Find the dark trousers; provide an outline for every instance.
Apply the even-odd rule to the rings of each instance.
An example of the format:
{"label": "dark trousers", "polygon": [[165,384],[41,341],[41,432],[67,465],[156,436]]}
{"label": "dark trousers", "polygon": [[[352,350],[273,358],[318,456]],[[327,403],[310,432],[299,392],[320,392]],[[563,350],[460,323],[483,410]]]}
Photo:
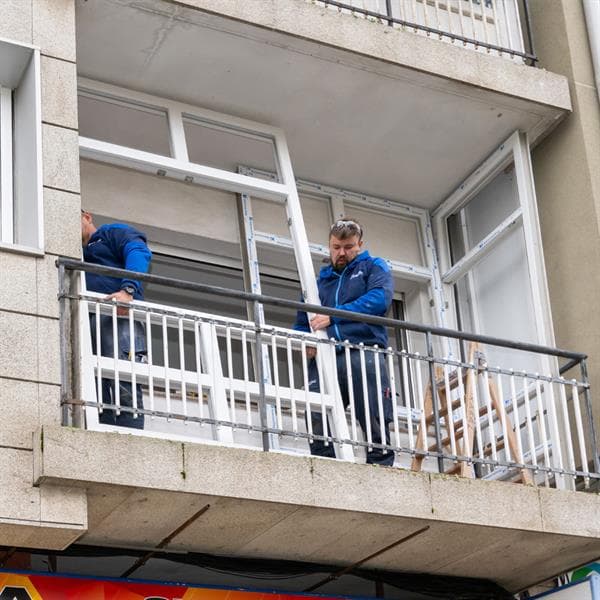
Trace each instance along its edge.
{"label": "dark trousers", "polygon": [[[365,350],[365,370],[367,385],[369,421],[371,429],[371,438],[373,443],[391,443],[387,430],[389,425],[393,418],[392,402],[388,376],[384,355]],[[356,417],[366,437],[367,425],[367,419],[363,389],[360,354],[360,350],[350,350],[350,366],[352,374],[352,384],[355,412]],[[344,407],[349,407],[349,393],[345,352],[337,352],[336,357],[339,386]],[[367,463],[392,466],[394,461],[394,452],[390,450],[385,453],[380,448],[373,448],[367,451]],[[334,448],[332,442],[327,445],[321,440],[314,440],[310,445],[311,454],[320,456],[335,457]],[[316,358],[309,361],[309,391],[314,392],[320,392],[320,386]],[[377,391],[375,364],[375,360],[379,360],[381,379],[381,403],[383,408],[385,429],[382,436],[379,415],[379,401]],[[311,411],[311,418],[313,434],[318,435],[323,435],[323,425],[321,411]]]}
{"label": "dark trousers", "polygon": [[[139,429],[144,429],[144,415],[124,411],[117,414],[116,409],[105,408],[99,416],[100,423]],[[113,320],[111,316],[103,315],[100,320],[101,356],[114,358]],[[117,358],[129,360],[130,356],[130,338],[129,319],[125,317],[117,317],[117,331],[118,343]],[[134,327],[135,362],[144,362],[146,357],[146,342],[145,329],[142,323],[135,321]],[[121,407],[133,408],[132,383],[119,379],[119,403]],[[101,383],[102,403],[116,405],[115,383],[114,379],[103,378]],[[93,352],[97,354],[96,325],[96,314],[90,314],[90,321],[92,345]],[[136,384],[136,407],[143,409],[143,394],[141,385]],[[100,391],[98,391],[98,398],[100,401]]]}

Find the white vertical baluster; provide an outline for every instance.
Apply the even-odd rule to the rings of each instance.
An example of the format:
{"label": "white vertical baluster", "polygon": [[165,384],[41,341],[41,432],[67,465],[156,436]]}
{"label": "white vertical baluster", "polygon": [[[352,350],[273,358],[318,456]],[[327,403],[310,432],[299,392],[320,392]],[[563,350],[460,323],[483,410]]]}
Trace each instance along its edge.
{"label": "white vertical baluster", "polygon": [[[481,17],[482,21],[482,26],[484,37],[485,42],[489,44],[488,29],[488,25],[485,10],[485,0],[480,0]],[[487,49],[488,54],[489,53],[489,49]]]}
{"label": "white vertical baluster", "polygon": [[506,30],[507,34],[508,44],[508,48],[514,49],[511,28],[509,21],[508,13],[506,3],[509,0],[502,0],[503,13]]}
{"label": "white vertical baluster", "polygon": [[322,353],[320,348],[317,348],[316,360],[319,379],[320,384],[319,388],[321,411],[322,428],[325,446],[329,446],[328,433],[328,426],[325,402],[325,395],[323,381],[324,383],[323,364]]}
{"label": "white vertical baluster", "polygon": [[[409,0],[410,2],[411,9],[412,21],[415,25],[419,24],[416,0]],[[419,31],[417,27],[414,27],[414,32],[416,33]]]}
{"label": "white vertical baluster", "polygon": [[489,376],[486,365],[483,371],[484,389],[489,434],[490,438],[491,452],[492,459],[495,463],[498,460],[497,455],[496,436],[495,431],[495,425],[492,410],[489,382]]}
{"label": "white vertical baluster", "polygon": [[[559,433],[554,390],[554,385],[552,381],[547,382],[548,394],[547,396],[548,400],[547,404],[548,412],[552,434],[552,451],[553,463],[558,466],[558,468],[562,470],[564,466],[563,461],[561,444],[563,444]],[[564,481],[564,476],[561,474],[561,480]]]}
{"label": "white vertical baluster", "polygon": [[[252,423],[251,405],[249,387],[249,371],[247,345],[247,332],[245,328],[242,328],[241,336],[242,344],[243,371],[244,383],[245,404],[246,408],[246,420],[247,424],[251,429]],[[258,356],[257,360],[261,358]]]}
{"label": "white vertical baluster", "polygon": [[230,415],[232,424],[236,423],[235,391],[233,384],[233,364],[232,349],[231,330],[231,326],[227,324],[226,331],[226,343],[227,365],[228,377],[229,393]]}
{"label": "white vertical baluster", "polygon": [[390,391],[392,404],[394,428],[395,446],[396,449],[400,450],[399,421],[397,398],[396,380],[395,375],[393,359],[394,354],[392,347],[388,347],[387,352],[387,364],[390,386]]}
{"label": "white vertical baluster", "polygon": [[290,400],[292,423],[292,430],[295,435],[298,431],[297,412],[295,392],[296,392],[295,387],[293,367],[293,363],[292,342],[291,337],[288,336],[286,340],[286,351],[288,374],[290,393]]}
{"label": "white vertical baluster", "polygon": [[[536,403],[539,427],[539,433],[542,444],[544,459],[544,467],[551,467],[550,460],[548,442],[545,420],[545,413],[541,390],[541,385],[538,374],[536,373],[535,387]],[[549,485],[548,472],[544,470],[545,483],[547,488]]]}
{"label": "white vertical baluster", "polygon": [[[180,384],[181,388],[182,408],[184,417],[187,417],[188,413],[187,406],[187,391],[185,377],[186,377],[185,356],[183,322],[181,315],[178,319],[178,336],[179,346],[180,368],[180,374],[181,380]],[[187,425],[187,419],[185,419],[183,423]]]}
{"label": "white vertical baluster", "polygon": [[[473,0],[469,0],[469,4],[472,29],[472,39],[477,40],[476,24],[475,17],[475,11],[474,7]],[[479,45],[475,44],[475,48],[479,47],[477,46]]]}
{"label": "white vertical baluster", "polygon": [[449,376],[449,366],[446,362],[444,365],[444,386],[447,409],[448,413],[446,417],[448,426],[448,432],[450,437],[451,453],[455,456],[457,455],[456,442],[455,437],[454,418],[452,405],[453,401],[450,387]]}
{"label": "white vertical baluster", "polygon": [[532,419],[528,384],[526,374],[523,377],[523,397],[525,408],[527,427],[529,449],[531,456],[531,462],[536,468],[538,464]]}
{"label": "white vertical baluster", "polygon": [[[303,375],[303,383],[305,395],[305,408],[307,427],[309,438],[308,438],[311,443],[313,439],[312,416],[310,397],[307,358],[306,352],[307,350],[306,340],[302,338],[301,345],[301,355]],[[320,386],[321,382],[319,382]]]}
{"label": "white vertical baluster", "polygon": [[114,374],[114,379],[115,405],[116,409],[114,413],[116,416],[120,415],[120,385],[118,357],[119,357],[119,340],[117,322],[117,306],[116,301],[113,301],[112,310],[112,321],[113,343]]}
{"label": "white vertical baluster", "polygon": [[479,381],[477,367],[473,364],[472,371],[473,369],[472,389],[474,409],[475,427],[475,440],[477,445],[479,457],[483,460],[485,458],[484,453],[484,447],[481,426],[479,396]]}
{"label": "white vertical baluster", "polygon": [[521,464],[524,464],[524,459],[521,436],[520,419],[519,413],[514,371],[511,369],[510,381],[511,399],[512,409],[513,409],[515,433],[517,441],[518,455],[515,460]]}
{"label": "white vertical baluster", "polygon": [[[463,0],[457,0],[458,8],[458,15],[460,27],[460,35],[465,38],[464,23],[464,17],[462,5]],[[463,41],[463,45],[466,45],[466,42]]]}
{"label": "white vertical baluster", "polygon": [[576,469],[574,456],[574,452],[572,436],[566,394],[566,386],[569,385],[567,381],[561,378],[561,382],[559,385],[559,393],[565,441],[567,452],[567,457],[568,469],[572,471]]}
{"label": "white vertical baluster", "polygon": [[199,410],[200,426],[203,426],[204,413],[203,398],[203,391],[201,381],[202,370],[201,357],[201,351],[200,338],[199,323],[196,318],[194,321],[194,336],[195,358],[197,382],[198,406]]}
{"label": "white vertical baluster", "polygon": [[[500,25],[498,21],[498,16],[497,9],[496,5],[498,0],[492,0],[494,26],[496,37],[496,45],[502,46],[502,42],[501,35]],[[502,55],[501,51],[499,55]]]}
{"label": "white vertical baluster", "polygon": [[134,317],[133,310],[131,307],[128,311],[129,339],[129,357],[131,373],[132,403],[132,408],[134,412],[132,414],[135,419],[138,415],[137,413],[138,403],[136,389],[137,380],[136,382],[135,362],[136,354],[135,345],[134,322]]}
{"label": "white vertical baluster", "polygon": [[358,441],[357,432],[356,412],[353,382],[353,377],[351,364],[350,347],[350,342],[346,339],[344,348],[345,356],[347,380],[347,386],[349,398],[351,423],[352,441]]}
{"label": "white vertical baluster", "polygon": [[[147,311],[145,320],[146,324],[146,347],[147,355],[148,377],[148,382],[150,406],[151,413],[154,413],[155,407],[153,371],[153,350],[151,330],[151,315],[149,311]],[[154,414],[151,414],[151,419],[154,420]]]}
{"label": "white vertical baluster", "polygon": [[365,352],[364,345],[362,342],[359,346],[362,385],[364,410],[366,426],[366,435],[368,447],[368,451],[372,451],[372,431],[370,419],[369,399],[367,377],[365,359]]}
{"label": "white vertical baluster", "polygon": [[170,388],[169,365],[168,333],[167,322],[167,315],[162,315],[162,337],[163,343],[164,365],[165,392],[166,406],[166,411],[169,416],[171,413],[171,399]]}
{"label": "white vertical baluster", "polygon": [[102,346],[100,320],[101,315],[100,304],[97,300],[95,303],[95,318],[96,356],[97,378],[98,409],[99,414],[102,414],[103,410],[102,403],[103,405],[102,371],[101,366],[101,350]]}
{"label": "white vertical baluster", "polygon": [[497,383],[498,409],[500,412],[500,419],[502,431],[506,461],[511,463],[511,452],[508,437],[508,432],[503,390],[502,379],[502,374],[498,370]]}
{"label": "white vertical baluster", "polygon": [[421,449],[426,452],[428,451],[427,428],[423,393],[423,389],[420,359],[419,352],[415,353],[417,359],[416,363],[417,392],[417,396],[419,401],[420,419],[420,427],[423,434],[422,447]]}
{"label": "white vertical baluster", "polygon": [[414,438],[412,414],[413,408],[411,402],[411,396],[409,382],[409,375],[410,364],[405,350],[401,350],[401,356],[403,379],[403,389],[407,412],[407,422],[409,443],[409,447],[411,450],[415,450],[414,443]]}
{"label": "white vertical baluster", "polygon": [[[383,402],[383,393],[381,382],[380,351],[378,345],[374,345],[373,357],[375,364],[376,394],[377,392],[377,403],[379,414],[379,425],[381,436],[381,442],[384,446],[388,445]],[[383,453],[387,453],[388,449],[383,449]]]}
{"label": "white vertical baluster", "polygon": [[[442,28],[440,20],[440,13],[439,4],[438,0],[432,0],[434,1],[434,5],[436,20],[436,29],[441,30]],[[427,1],[428,0],[424,0],[424,7],[426,10]],[[440,33],[439,35],[439,39],[442,39],[442,35]]]}
{"label": "white vertical baluster", "polygon": [[[588,472],[588,464],[584,433],[579,402],[578,384],[574,378],[572,381],[572,394],[574,413],[578,439],[578,443],[580,452],[581,468],[582,472]],[[589,488],[589,477],[584,479],[586,488]]]}
{"label": "white vertical baluster", "polygon": [[277,337],[274,329],[271,334],[271,340],[273,381],[275,387],[276,405],[276,410],[277,428],[283,431],[283,425],[281,403],[280,391],[279,370],[277,352]]}
{"label": "white vertical baluster", "polygon": [[462,367],[458,366],[457,371],[458,393],[463,426],[463,435],[464,455],[468,458],[472,458],[472,441],[469,436],[469,433],[467,417],[465,401],[465,392],[463,378],[463,372]]}

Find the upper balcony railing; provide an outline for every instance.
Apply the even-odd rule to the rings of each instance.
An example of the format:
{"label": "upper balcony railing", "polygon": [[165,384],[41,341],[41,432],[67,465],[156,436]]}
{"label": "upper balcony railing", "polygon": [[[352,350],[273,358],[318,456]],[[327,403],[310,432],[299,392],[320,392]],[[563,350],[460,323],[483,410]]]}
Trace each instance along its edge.
{"label": "upper balcony railing", "polygon": [[480,51],[506,57],[513,60],[535,64],[537,60],[535,53],[527,0],[320,0],[310,0],[311,2],[361,18],[384,23],[396,28],[471,48]]}
{"label": "upper balcony railing", "polygon": [[[294,453],[309,454],[309,442],[322,442],[322,449],[333,448],[336,458],[358,462],[375,449],[392,459],[395,467],[574,489],[587,487],[600,479],[599,459],[595,438],[585,354],[304,304],[297,302],[145,274],[135,274],[135,280],[234,299],[252,304],[256,320],[243,320],[147,302],[128,304],[125,318],[117,315],[118,305],[82,288],[82,271],[122,277],[129,272],[60,258],[59,269],[62,335],[63,415],[65,424],[165,438]],[[260,323],[260,304],[330,315],[385,326],[391,331],[410,332],[412,342],[389,348],[342,343],[294,330]],[[127,415],[145,421],[144,430],[105,424],[103,415]],[[132,342],[124,349],[112,344],[124,327],[130,340],[142,336],[143,358]],[[123,399],[127,388],[140,391],[128,405]],[[311,366],[306,352],[317,348],[315,363]],[[489,365],[486,356],[496,357],[501,366]],[[103,397],[112,384],[113,399]],[[347,389],[344,403],[339,388]],[[315,387],[316,376],[324,385]],[[360,395],[369,400],[359,405]]]}

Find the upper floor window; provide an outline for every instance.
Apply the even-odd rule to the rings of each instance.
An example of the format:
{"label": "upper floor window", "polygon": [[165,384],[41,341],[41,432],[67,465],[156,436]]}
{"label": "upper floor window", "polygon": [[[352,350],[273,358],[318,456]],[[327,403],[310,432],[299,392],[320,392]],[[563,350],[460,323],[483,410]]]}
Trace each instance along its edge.
{"label": "upper floor window", "polygon": [[30,47],[15,44],[0,40],[0,54],[4,59],[0,64],[0,244],[27,249],[41,250],[43,245],[41,177],[41,129],[39,52]]}

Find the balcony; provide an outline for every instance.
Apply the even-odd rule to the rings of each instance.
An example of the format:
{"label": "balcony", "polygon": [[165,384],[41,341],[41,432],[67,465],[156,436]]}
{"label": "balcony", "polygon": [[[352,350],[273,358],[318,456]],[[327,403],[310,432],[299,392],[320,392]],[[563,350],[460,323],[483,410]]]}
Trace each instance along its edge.
{"label": "balcony", "polygon": [[[76,427],[44,430],[36,451],[35,476],[38,483],[86,486],[90,524],[80,543],[145,549],[155,547],[158,540],[207,505],[207,513],[171,543],[170,550],[309,561],[341,565],[350,564],[400,539],[408,541],[370,561],[369,568],[470,577],[490,578],[512,592],[592,559],[598,553],[597,496],[579,491],[598,486],[599,473],[583,354],[380,318],[368,319],[412,335],[407,346],[374,349],[343,344],[342,354],[359,353],[363,386],[370,380],[381,391],[384,367],[389,371],[394,414],[382,444],[374,443],[369,430],[361,431],[352,397],[345,411],[336,382],[336,344],[326,339],[277,326],[148,302],[134,302],[126,320],[132,331],[136,322],[145,327],[147,358],[142,362],[94,353],[90,325],[102,317],[114,322],[118,306],[80,288],[80,272],[87,270],[122,276],[123,272],[69,260],[60,260],[65,424]],[[145,283],[252,304],[253,308],[274,306],[342,315],[339,311],[152,275],[134,275]],[[131,408],[105,403],[97,394],[106,379],[141,387],[144,399]],[[146,418],[144,430],[102,424],[101,414],[113,412]],[[306,348],[315,347],[323,392],[309,391]],[[372,447],[394,455],[394,468],[360,465]],[[336,460],[308,456],[308,440],[319,440],[335,448]],[[311,430],[310,412],[322,415],[323,436]],[[382,358],[373,371],[365,370],[369,352]],[[493,367],[485,357],[494,355],[501,362]]]}
{"label": "balcony", "polygon": [[513,60],[534,64],[537,60],[533,46],[527,0],[349,0],[345,2],[334,0],[317,0],[317,4],[352,16],[386,24],[390,26],[428,37],[432,37],[449,43],[461,45],[477,51],[504,57]]}

